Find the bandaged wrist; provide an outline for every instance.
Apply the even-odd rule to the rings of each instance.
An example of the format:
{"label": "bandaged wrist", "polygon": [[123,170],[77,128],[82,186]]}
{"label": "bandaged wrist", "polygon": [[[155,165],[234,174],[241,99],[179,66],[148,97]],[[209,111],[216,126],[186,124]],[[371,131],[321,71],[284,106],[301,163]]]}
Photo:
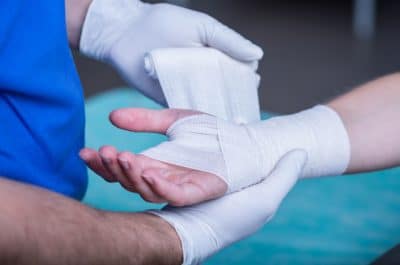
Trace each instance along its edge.
{"label": "bandaged wrist", "polygon": [[[350,158],[350,145],[348,135],[343,123],[337,113],[327,106],[320,105],[295,114],[277,117],[262,122],[250,124],[239,129],[227,123],[219,127],[218,133],[220,144],[226,167],[228,179],[235,184],[231,189],[235,190],[257,182],[268,176],[277,163],[286,153],[298,149],[306,151],[308,159],[301,176],[305,178],[338,175],[343,174],[348,166]],[[252,178],[253,183],[249,183],[248,178]],[[247,140],[237,140],[245,138],[247,133]]]}
{"label": "bandaged wrist", "polygon": [[[248,126],[249,133],[259,149],[261,155],[262,167],[262,172],[268,172],[283,155],[289,151],[296,149],[302,149],[306,151],[308,159],[303,172],[302,177],[313,177],[339,175],[344,173],[348,166],[350,159],[350,144],[348,135],[345,127],[339,115],[332,109],[323,105],[318,106],[295,114],[277,117],[260,123],[256,123]],[[229,158],[225,154],[225,160]],[[221,142],[226,142],[226,139]],[[228,133],[221,133],[224,135]],[[233,153],[231,151],[226,153]]]}
{"label": "bandaged wrist", "polygon": [[109,57],[109,53],[112,46],[126,31],[140,17],[143,12],[143,8],[147,5],[137,0],[120,0],[116,1],[110,0],[93,0],[88,9],[82,29],[79,47],[80,51],[87,56],[98,60],[107,61]]}
{"label": "bandaged wrist", "polygon": [[295,114],[273,118],[265,121],[244,125],[238,125],[206,114],[187,117],[180,120],[171,126],[167,132],[170,140],[142,153],[145,155],[164,162],[211,173],[220,177],[228,184],[228,193],[236,191],[256,183],[267,177],[277,163],[286,153],[298,149],[302,149],[306,151],[308,158],[302,177],[327,176],[341,174],[346,170],[350,157],[350,145],[346,130],[338,114],[327,106],[317,106],[311,109]]}

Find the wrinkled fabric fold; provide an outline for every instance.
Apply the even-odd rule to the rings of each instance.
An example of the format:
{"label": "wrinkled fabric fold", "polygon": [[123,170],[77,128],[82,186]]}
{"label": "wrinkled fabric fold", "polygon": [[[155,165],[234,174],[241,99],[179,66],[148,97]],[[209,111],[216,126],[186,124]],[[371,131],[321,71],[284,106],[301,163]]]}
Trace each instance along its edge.
{"label": "wrinkled fabric fold", "polygon": [[237,123],[242,124],[254,122],[260,120],[260,109],[258,99],[258,90],[260,78],[256,71],[258,66],[254,63],[245,63],[234,60],[223,53],[212,48],[171,48],[167,49],[160,49],[152,51],[145,56],[145,68],[149,75],[158,80],[161,86],[169,108],[188,109],[192,109],[211,114],[220,118]]}

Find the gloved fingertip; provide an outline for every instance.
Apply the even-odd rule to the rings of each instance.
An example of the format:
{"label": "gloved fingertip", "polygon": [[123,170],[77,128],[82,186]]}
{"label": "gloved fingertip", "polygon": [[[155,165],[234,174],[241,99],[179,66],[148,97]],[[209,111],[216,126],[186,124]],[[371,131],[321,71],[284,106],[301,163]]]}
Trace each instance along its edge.
{"label": "gloved fingertip", "polygon": [[213,30],[205,31],[207,32],[205,40],[205,44],[222,51],[228,55],[240,61],[247,62],[256,61],[260,60],[263,56],[263,51],[260,47],[244,37],[240,34],[232,29],[220,23],[213,23],[208,27]]}
{"label": "gloved fingertip", "polygon": [[245,61],[257,61],[261,60],[264,55],[264,52],[262,48],[251,41],[241,36],[242,40],[242,44],[237,46],[241,46],[242,51],[241,53],[243,57],[242,59]]}
{"label": "gloved fingertip", "polygon": [[264,55],[264,52],[262,48],[257,45],[252,43],[252,51],[254,58],[254,60],[261,60]]}
{"label": "gloved fingertip", "polygon": [[259,63],[256,59],[256,61],[252,61],[245,64],[248,65],[253,71],[257,71],[258,69]]}
{"label": "gloved fingertip", "polygon": [[146,182],[150,185],[153,186],[155,185],[155,181],[154,178],[148,175],[142,175],[142,177],[145,181]]}
{"label": "gloved fingertip", "polygon": [[296,167],[296,171],[302,171],[303,168],[307,160],[307,152],[301,149],[297,149],[295,150],[294,150],[285,155],[285,160],[291,163]]}

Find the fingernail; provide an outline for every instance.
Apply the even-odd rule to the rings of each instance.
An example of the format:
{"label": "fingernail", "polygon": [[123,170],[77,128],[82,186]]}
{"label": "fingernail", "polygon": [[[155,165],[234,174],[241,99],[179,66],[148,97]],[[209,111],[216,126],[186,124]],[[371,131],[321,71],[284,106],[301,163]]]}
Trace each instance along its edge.
{"label": "fingernail", "polygon": [[131,169],[130,168],[130,165],[128,161],[121,159],[119,159],[120,163],[121,163],[123,168],[127,170]]}
{"label": "fingernail", "polygon": [[142,175],[144,176],[142,176],[145,181],[152,185],[154,185],[154,179],[148,176]]}
{"label": "fingernail", "polygon": [[111,164],[112,160],[111,159],[107,157],[101,156],[102,159],[105,163],[110,164]]}
{"label": "fingernail", "polygon": [[88,158],[85,154],[79,153],[79,157],[83,160],[86,161]]}

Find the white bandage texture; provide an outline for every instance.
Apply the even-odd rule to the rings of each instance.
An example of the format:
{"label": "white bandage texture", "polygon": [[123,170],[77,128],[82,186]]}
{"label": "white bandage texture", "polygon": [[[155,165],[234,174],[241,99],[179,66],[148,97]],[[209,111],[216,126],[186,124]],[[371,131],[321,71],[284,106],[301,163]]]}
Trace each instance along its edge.
{"label": "white bandage texture", "polygon": [[260,110],[258,100],[258,89],[260,78],[256,71],[257,65],[253,63],[248,64],[236,61],[216,49],[210,48],[171,48],[151,51],[145,58],[145,68],[151,77],[159,80],[165,97],[169,107],[172,108],[196,110],[210,114],[223,119],[235,122],[240,124],[254,122],[260,120]]}
{"label": "white bandage texture", "polygon": [[327,176],[341,174],[346,170],[350,157],[350,147],[347,133],[339,116],[331,108],[324,106],[317,106],[313,108],[296,114],[278,117],[261,122],[244,125],[240,125],[225,121],[209,115],[196,115],[184,118],[173,124],[166,133],[170,140],[142,153],[147,156],[165,162],[214,174],[222,178],[228,184],[228,193],[236,191],[259,182],[269,175],[279,160],[287,153],[297,149],[301,149],[306,151],[308,159],[303,172],[303,177]]}
{"label": "white bandage texture", "polygon": [[[230,192],[239,190],[261,180],[264,175],[259,160],[261,157],[258,148],[252,143],[253,139],[250,138],[244,126],[234,124],[214,117],[209,115],[204,114],[202,115],[196,115],[184,118],[173,124],[166,133],[170,140],[153,148],[146,150],[143,154],[154,159],[181,166],[214,174],[222,178],[227,183]],[[233,129],[232,133],[237,137],[236,143],[242,148],[236,157],[243,160],[236,164],[237,161],[226,161],[224,153],[235,152],[230,145],[224,143],[223,147],[221,140],[225,138],[220,132],[224,132]]]}

